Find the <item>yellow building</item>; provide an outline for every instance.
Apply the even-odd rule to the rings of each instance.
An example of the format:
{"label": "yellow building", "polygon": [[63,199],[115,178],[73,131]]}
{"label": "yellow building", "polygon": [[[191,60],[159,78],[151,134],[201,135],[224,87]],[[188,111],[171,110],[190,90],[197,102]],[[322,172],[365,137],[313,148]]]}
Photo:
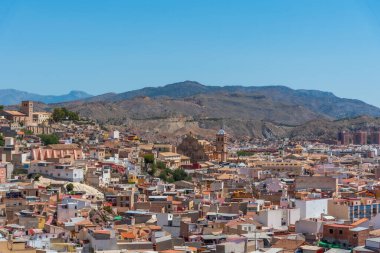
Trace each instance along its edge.
{"label": "yellow building", "polygon": [[15,252],[20,253],[35,253],[37,252],[36,249],[26,247],[27,240],[23,239],[12,239],[8,240],[1,240],[0,243],[0,252],[3,253],[11,253]]}

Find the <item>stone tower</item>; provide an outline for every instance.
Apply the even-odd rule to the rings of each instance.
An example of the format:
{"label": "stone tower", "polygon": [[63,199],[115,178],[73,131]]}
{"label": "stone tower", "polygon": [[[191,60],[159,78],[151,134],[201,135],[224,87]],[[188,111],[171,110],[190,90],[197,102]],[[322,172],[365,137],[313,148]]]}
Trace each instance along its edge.
{"label": "stone tower", "polygon": [[27,116],[27,122],[30,123],[33,121],[33,111],[34,113],[33,106],[33,101],[22,101],[21,106],[21,110],[19,110]]}
{"label": "stone tower", "polygon": [[227,160],[227,136],[226,132],[222,129],[221,129],[217,132],[216,137],[216,150],[217,160],[219,160],[219,162],[226,162]]}

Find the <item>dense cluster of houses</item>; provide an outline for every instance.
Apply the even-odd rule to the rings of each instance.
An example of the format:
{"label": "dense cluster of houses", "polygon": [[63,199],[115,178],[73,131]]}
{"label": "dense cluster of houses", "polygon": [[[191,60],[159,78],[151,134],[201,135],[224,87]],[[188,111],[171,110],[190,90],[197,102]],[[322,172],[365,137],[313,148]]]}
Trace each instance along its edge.
{"label": "dense cluster of houses", "polygon": [[47,125],[59,139],[58,143],[43,144],[40,135],[22,127],[12,130],[11,123],[4,120],[1,126],[3,144],[0,149],[0,252],[37,252],[53,253],[58,252],[97,253],[143,252],[184,253],[207,252],[226,253],[265,252],[361,252],[380,252],[380,149],[379,145],[327,144],[312,142],[294,142],[287,140],[251,143],[231,143],[224,129],[216,132],[215,138],[209,140],[199,139],[190,133],[178,143],[150,143],[131,133],[103,127],[91,122],[81,123],[66,121]]}

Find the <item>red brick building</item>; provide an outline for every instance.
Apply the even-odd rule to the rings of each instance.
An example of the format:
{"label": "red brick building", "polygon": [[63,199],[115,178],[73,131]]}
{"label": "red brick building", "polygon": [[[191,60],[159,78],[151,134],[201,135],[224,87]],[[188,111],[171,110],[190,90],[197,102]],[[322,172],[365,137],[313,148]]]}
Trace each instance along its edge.
{"label": "red brick building", "polygon": [[354,144],[359,145],[366,145],[368,143],[367,140],[368,135],[367,132],[363,131],[358,131],[354,133]]}
{"label": "red brick building", "polygon": [[375,144],[380,145],[380,132],[378,131],[373,131],[375,132],[371,132],[371,144]]}
{"label": "red brick building", "polygon": [[347,131],[344,131],[339,134],[339,139],[342,145],[348,145],[353,144],[353,135],[352,133]]}
{"label": "red brick building", "polygon": [[362,227],[355,227],[351,225],[337,224],[325,224],[323,228],[323,238],[322,240],[326,242],[331,243],[337,244],[344,248],[350,248],[365,245],[365,241],[369,234],[369,229]]}

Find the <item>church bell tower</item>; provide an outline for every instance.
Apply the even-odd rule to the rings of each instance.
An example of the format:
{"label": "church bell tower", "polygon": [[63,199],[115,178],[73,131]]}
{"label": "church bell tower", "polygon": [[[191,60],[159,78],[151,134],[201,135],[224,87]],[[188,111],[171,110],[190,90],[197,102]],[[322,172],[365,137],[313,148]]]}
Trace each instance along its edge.
{"label": "church bell tower", "polygon": [[226,162],[227,160],[227,135],[223,128],[221,129],[217,132],[216,137],[216,148],[217,160],[220,162]]}

